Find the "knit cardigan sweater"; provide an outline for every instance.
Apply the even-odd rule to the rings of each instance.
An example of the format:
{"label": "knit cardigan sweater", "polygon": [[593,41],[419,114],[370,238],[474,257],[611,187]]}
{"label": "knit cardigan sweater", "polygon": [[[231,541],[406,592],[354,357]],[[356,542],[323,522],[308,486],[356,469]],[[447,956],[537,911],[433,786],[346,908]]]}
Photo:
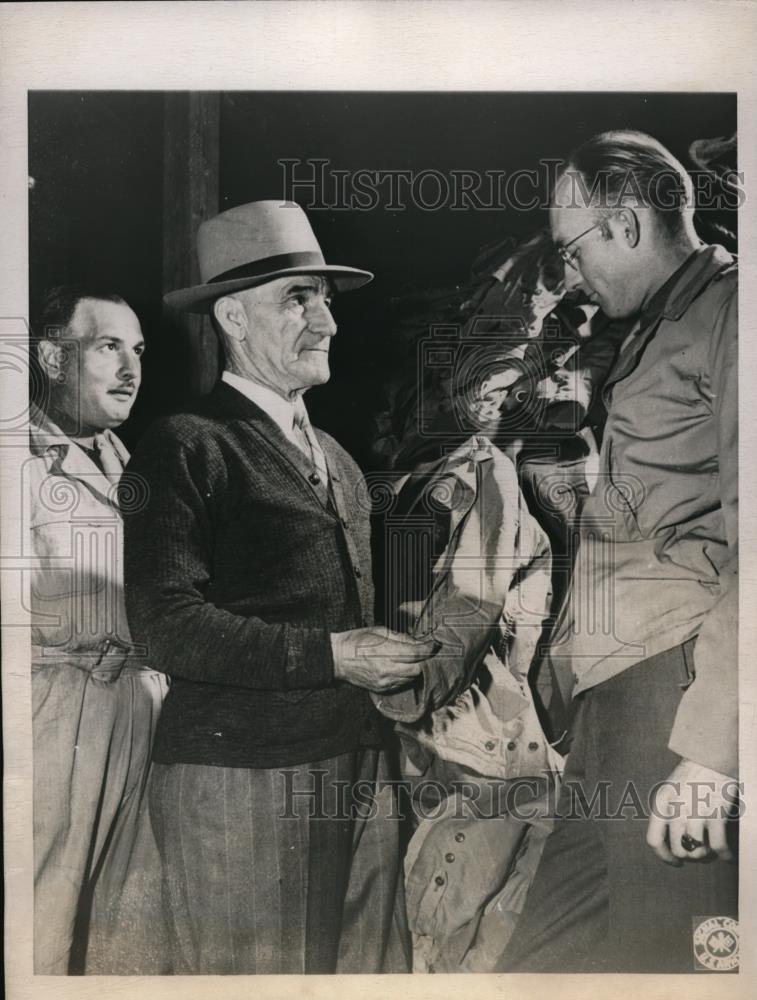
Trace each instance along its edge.
{"label": "knit cardigan sweater", "polygon": [[334,679],[330,634],[372,623],[373,600],[369,537],[369,512],[358,466],[332,438],[317,431],[330,471],[333,499],[307,479],[313,470],[308,460],[261,409],[229,385],[221,383],[189,411],[157,422],[142,439],[128,467],[122,499],[125,529],[125,585],[127,612],[135,640],[144,644],[152,666],[170,675],[171,685],[157,730],[153,754],[155,762],[262,768],[316,761],[381,741],[383,725],[365,690]]}

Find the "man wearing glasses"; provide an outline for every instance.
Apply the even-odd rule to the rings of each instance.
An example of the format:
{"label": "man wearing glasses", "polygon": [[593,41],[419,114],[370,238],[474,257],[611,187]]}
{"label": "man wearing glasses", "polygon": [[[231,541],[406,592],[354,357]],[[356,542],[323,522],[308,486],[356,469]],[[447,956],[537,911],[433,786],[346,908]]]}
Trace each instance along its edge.
{"label": "man wearing glasses", "polygon": [[581,289],[609,317],[634,321],[603,391],[608,412],[597,485],[585,505],[573,581],[551,642],[550,657],[576,707],[574,731],[557,822],[515,934],[500,962],[500,971],[692,972],[698,969],[733,970],[738,963],[737,873],[732,842],[737,793],[737,372],[736,368],[737,276],[735,261],[722,247],[704,245],[695,234],[691,177],[669,151],[649,136],[631,131],[596,135],[573,153],[556,184],[551,211],[552,233],[564,262],[567,289]]}

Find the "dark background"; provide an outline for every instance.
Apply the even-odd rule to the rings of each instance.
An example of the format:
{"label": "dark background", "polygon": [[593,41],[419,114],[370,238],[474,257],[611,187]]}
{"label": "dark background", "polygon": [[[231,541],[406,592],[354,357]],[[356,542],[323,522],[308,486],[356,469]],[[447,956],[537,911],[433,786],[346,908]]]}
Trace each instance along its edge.
{"label": "dark background", "polygon": [[[654,135],[688,166],[688,146],[696,138],[728,135],[736,130],[736,97],[731,94],[380,93],[250,92],[221,95],[219,196],[221,209],[257,199],[284,197],[284,172],[277,160],[326,158],[332,169],[475,171],[535,168],[541,158],[561,158],[583,139],[608,128],[637,128]],[[29,95],[30,253],[31,316],[39,293],[46,285],[83,280],[105,283],[122,293],[140,316],[147,342],[142,393],[122,434],[130,446],[156,415],[177,405],[188,392],[186,346],[171,336],[162,318],[163,94],[155,92],[36,92]],[[308,213],[328,261],[367,268],[377,274],[373,285],[336,301],[335,312],[341,330],[332,347],[332,382],[307,396],[314,422],[330,431],[367,468],[376,463],[369,450],[371,415],[381,408],[383,380],[396,365],[399,348],[389,298],[405,292],[464,280],[480,247],[508,236],[523,238],[547,223],[544,210],[428,211],[408,205],[403,211],[390,211],[381,205],[368,213],[313,209]]]}

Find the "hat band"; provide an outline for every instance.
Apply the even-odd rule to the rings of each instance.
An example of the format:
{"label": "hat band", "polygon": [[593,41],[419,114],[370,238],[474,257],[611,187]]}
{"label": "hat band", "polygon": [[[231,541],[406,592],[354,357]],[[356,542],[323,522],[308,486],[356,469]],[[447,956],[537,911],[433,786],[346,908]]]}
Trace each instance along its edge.
{"label": "hat band", "polygon": [[207,283],[215,283],[238,279],[259,277],[276,271],[308,266],[325,266],[325,261],[321,253],[314,251],[299,252],[282,254],[269,257],[233,268],[211,278]]}

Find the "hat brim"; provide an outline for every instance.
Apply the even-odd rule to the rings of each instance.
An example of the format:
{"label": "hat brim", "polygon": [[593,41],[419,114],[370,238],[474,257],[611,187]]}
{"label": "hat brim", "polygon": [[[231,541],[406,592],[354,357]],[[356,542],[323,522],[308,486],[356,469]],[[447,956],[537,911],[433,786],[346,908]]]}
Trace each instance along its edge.
{"label": "hat brim", "polygon": [[336,265],[321,264],[276,270],[266,274],[198,285],[166,293],[162,298],[165,303],[178,310],[205,314],[209,313],[213,302],[220,297],[234,292],[256,287],[278,278],[296,275],[324,275],[332,280],[338,292],[351,291],[368,283],[375,277],[372,273],[359,269]]}

